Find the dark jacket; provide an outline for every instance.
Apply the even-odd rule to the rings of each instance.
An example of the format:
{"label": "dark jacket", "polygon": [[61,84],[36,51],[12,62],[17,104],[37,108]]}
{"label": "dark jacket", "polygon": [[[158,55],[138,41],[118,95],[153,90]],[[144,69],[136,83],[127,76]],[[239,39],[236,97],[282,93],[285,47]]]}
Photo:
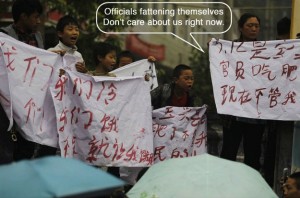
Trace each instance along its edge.
{"label": "dark jacket", "polygon": [[[163,107],[167,106],[171,106],[171,97],[173,93],[174,89],[174,85],[173,83],[171,84],[165,84],[161,86],[158,87],[152,91],[151,92],[151,100],[153,108],[154,109],[162,108]],[[193,107],[194,105],[194,101],[193,97],[189,92],[188,95],[188,100],[186,106],[187,107]]]}
{"label": "dark jacket", "polygon": [[[18,40],[18,36],[15,31],[13,27],[13,24],[11,24],[5,27],[2,27],[0,28],[0,32],[2,32]],[[38,32],[36,34],[35,32],[35,36],[38,46],[38,48],[44,49],[43,39],[41,34],[42,33]]]}

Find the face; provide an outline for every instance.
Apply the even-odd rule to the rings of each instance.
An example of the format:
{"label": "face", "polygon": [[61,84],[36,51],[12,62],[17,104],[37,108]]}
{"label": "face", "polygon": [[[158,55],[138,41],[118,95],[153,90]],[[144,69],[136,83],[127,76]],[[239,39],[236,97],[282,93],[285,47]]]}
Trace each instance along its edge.
{"label": "face", "polygon": [[73,47],[75,46],[79,36],[79,30],[78,26],[70,24],[65,26],[63,32],[58,32],[58,36],[59,36],[61,41],[67,46],[69,47]]}
{"label": "face", "polygon": [[117,52],[113,51],[107,54],[106,55],[104,58],[100,58],[100,63],[107,72],[109,72],[113,70],[115,68],[116,64],[116,53]]}
{"label": "face", "polygon": [[284,191],[284,198],[299,198],[300,196],[300,190],[297,189],[296,183],[295,179],[291,178],[288,178],[285,184],[284,185],[283,189]]}
{"label": "face", "polygon": [[183,70],[180,75],[178,79],[177,77],[175,80],[175,84],[176,86],[181,88],[186,91],[188,91],[192,88],[194,81],[193,73],[192,70]]}
{"label": "face", "polygon": [[34,13],[28,16],[25,13],[21,14],[20,20],[18,21],[19,23],[22,27],[25,32],[29,33],[36,32],[38,28],[38,27],[41,22],[40,14],[38,12],[34,12]]}
{"label": "face", "polygon": [[122,57],[119,59],[119,63],[118,67],[122,67],[129,64],[133,62],[132,58],[128,57]]}
{"label": "face", "polygon": [[260,25],[256,17],[251,17],[244,23],[243,27],[239,29],[245,41],[252,41],[257,39],[259,33],[260,27]]}

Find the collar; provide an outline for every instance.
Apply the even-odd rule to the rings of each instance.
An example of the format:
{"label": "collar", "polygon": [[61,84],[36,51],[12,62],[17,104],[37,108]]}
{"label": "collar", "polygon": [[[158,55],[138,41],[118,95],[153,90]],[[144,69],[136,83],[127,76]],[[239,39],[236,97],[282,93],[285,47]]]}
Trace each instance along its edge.
{"label": "collar", "polygon": [[22,29],[18,27],[14,22],[12,26],[16,33],[19,35],[19,34],[24,35],[32,36],[36,33],[35,32],[31,32],[31,33],[26,32]]}
{"label": "collar", "polygon": [[59,42],[59,48],[65,51],[66,51],[74,53],[76,50],[77,52],[78,47],[77,49],[77,46],[69,47],[64,44],[60,41]]}

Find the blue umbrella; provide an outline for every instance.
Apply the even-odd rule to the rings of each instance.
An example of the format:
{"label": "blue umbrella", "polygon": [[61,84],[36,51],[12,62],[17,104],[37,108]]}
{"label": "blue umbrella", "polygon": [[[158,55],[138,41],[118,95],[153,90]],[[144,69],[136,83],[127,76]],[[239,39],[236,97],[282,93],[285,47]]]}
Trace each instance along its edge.
{"label": "blue umbrella", "polygon": [[98,196],[98,197],[110,194],[114,190],[126,184],[121,180],[113,176],[98,168],[93,167],[75,159],[68,159],[54,156],[52,157],[47,157],[34,160],[26,160],[15,163],[0,166],[0,196],[4,198],[39,198],[62,197],[93,197]]}

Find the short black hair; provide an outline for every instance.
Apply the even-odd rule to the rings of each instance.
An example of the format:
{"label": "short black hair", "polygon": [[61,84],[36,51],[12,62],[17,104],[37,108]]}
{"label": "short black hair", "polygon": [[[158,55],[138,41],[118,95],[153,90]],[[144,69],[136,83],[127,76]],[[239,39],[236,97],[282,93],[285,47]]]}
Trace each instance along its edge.
{"label": "short black hair", "polygon": [[182,71],[187,70],[192,70],[192,69],[191,67],[184,64],[180,64],[178,65],[174,68],[172,77],[176,78],[180,78],[178,77],[180,76]]}
{"label": "short black hair", "polygon": [[277,22],[277,35],[281,35],[290,34],[290,32],[291,20],[287,17],[285,17],[281,19]]}
{"label": "short black hair", "polygon": [[115,52],[117,51],[116,47],[108,43],[104,42],[99,42],[101,43],[96,43],[94,47],[94,50],[93,51],[95,64],[98,64],[99,60],[98,62],[98,56],[102,57],[103,58],[109,53],[115,51]]}
{"label": "short black hair", "polygon": [[296,172],[292,173],[289,177],[289,178],[295,179],[296,183],[296,186],[299,191],[300,189],[300,172]]}
{"label": "short black hair", "polygon": [[74,25],[78,27],[79,27],[78,21],[73,17],[69,15],[66,15],[61,18],[59,20],[56,26],[56,30],[60,32],[63,32],[64,28],[68,25]]}
{"label": "short black hair", "polygon": [[21,14],[24,13],[28,16],[29,16],[34,13],[37,12],[40,14],[44,13],[43,12],[43,7],[40,1],[38,0],[15,0],[12,6],[12,15],[14,22],[17,22],[20,18]]}
{"label": "short black hair", "polygon": [[135,57],[134,57],[133,53],[132,53],[128,50],[123,50],[125,51],[121,51],[118,56],[118,60],[119,59],[123,57],[127,57],[130,58],[134,61],[135,61]]}

